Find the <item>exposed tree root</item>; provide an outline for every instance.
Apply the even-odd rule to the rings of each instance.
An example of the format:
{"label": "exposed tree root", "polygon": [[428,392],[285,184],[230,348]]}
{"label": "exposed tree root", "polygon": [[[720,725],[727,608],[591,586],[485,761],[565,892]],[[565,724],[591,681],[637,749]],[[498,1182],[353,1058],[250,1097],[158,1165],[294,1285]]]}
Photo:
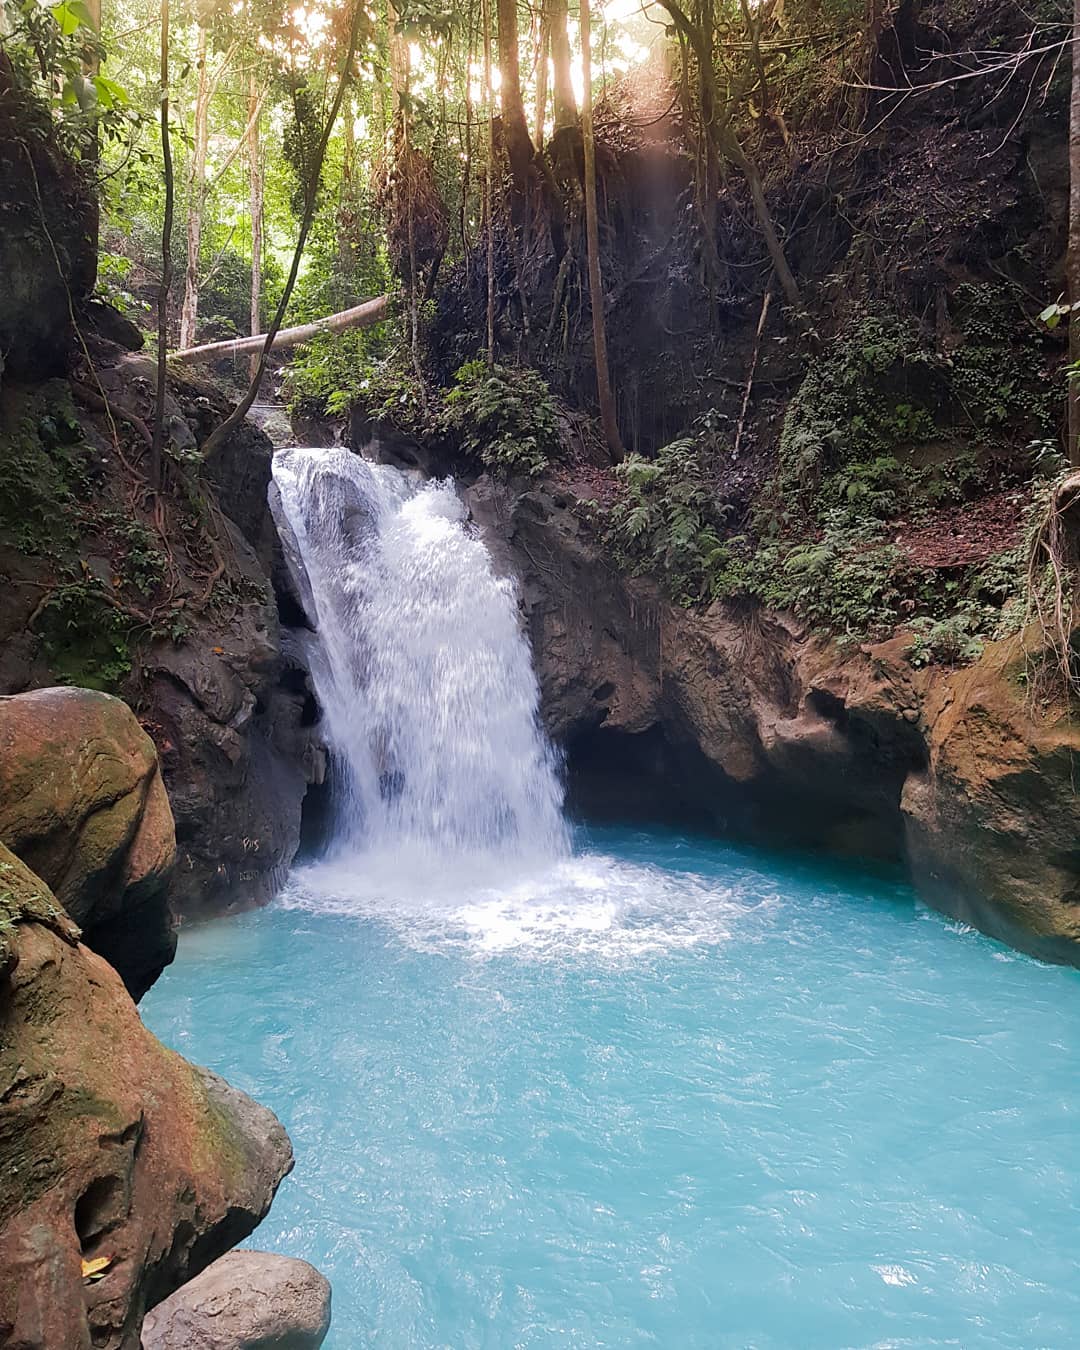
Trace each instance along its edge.
{"label": "exposed tree root", "polygon": [[1028,686],[1033,695],[1045,696],[1055,691],[1047,686],[1047,675],[1057,692],[1080,696],[1080,675],[1073,650],[1072,635],[1077,622],[1078,580],[1080,576],[1080,471],[1070,470],[1051,490],[1045,514],[1030,538],[1026,587],[1027,591],[1028,619],[1038,624],[1044,649],[1051,659],[1031,675]]}

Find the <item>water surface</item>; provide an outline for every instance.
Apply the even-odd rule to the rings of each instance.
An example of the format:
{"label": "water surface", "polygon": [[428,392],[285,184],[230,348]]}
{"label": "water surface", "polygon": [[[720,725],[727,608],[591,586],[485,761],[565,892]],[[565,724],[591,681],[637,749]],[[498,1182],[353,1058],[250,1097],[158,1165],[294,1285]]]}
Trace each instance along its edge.
{"label": "water surface", "polygon": [[334,1283],[332,1350],[599,1347],[1070,1347],[1080,1344],[1080,1184],[1077,1173],[1080,1008],[1078,972],[1041,966],[919,907],[901,884],[666,833],[606,829],[580,839],[574,857],[494,892],[413,890],[352,861],[302,874],[273,908],[183,933],[178,960],[143,1002],[144,1017],[163,1039],[272,1106],[291,1132],[298,1163],[253,1244],[311,1259]]}

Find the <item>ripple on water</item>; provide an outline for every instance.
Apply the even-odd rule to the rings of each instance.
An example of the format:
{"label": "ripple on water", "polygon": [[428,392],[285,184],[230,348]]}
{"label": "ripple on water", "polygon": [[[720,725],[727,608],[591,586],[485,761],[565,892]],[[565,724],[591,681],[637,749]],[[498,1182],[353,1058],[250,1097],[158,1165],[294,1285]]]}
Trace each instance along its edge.
{"label": "ripple on water", "polygon": [[833,870],[670,835],[606,830],[555,870],[469,891],[458,879],[413,872],[414,860],[360,859],[301,871],[278,906],[184,934],[178,961],[142,1004],[148,1021],[166,1040],[269,1102],[289,1127],[299,1158],[256,1242],[310,1258],[334,1281],[333,1349],[603,1347],[1070,1347],[1080,1343],[1080,1183],[1075,1163],[1080,1056],[1078,972],[1043,967],[920,909],[904,887],[871,875]]}

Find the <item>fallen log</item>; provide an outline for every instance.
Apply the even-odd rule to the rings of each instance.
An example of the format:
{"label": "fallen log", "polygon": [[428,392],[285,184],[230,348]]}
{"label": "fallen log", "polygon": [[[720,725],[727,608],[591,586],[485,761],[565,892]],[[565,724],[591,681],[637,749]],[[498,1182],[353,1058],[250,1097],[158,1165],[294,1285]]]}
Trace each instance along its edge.
{"label": "fallen log", "polygon": [[[392,296],[386,295],[364,302],[357,306],[306,324],[280,330],[271,344],[271,350],[288,348],[310,341],[322,332],[337,332],[352,328],[372,326],[387,317]],[[232,356],[244,356],[260,352],[265,344],[266,334],[216,342],[179,350],[170,355],[170,361],[192,364]]]}

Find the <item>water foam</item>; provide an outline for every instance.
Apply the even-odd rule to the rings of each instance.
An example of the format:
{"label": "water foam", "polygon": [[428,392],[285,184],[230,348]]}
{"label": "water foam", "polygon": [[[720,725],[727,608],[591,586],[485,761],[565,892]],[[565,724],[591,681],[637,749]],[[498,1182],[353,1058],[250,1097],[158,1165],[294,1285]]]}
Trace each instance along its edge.
{"label": "water foam", "polygon": [[513,582],[497,576],[487,549],[470,526],[452,482],[424,482],[393,467],[372,464],[341,448],[280,450],[273,461],[279,521],[319,633],[311,670],[342,792],[335,852],[355,881],[373,893],[399,896],[440,887],[450,878],[481,886],[549,864],[569,852],[556,759],[539,725],[537,684],[520,624]]}
{"label": "water foam", "polygon": [[419,890],[393,882],[388,869],[367,867],[367,859],[338,858],[297,870],[279,901],[283,906],[377,922],[407,948],[429,951],[444,950],[479,958],[508,955],[518,959],[547,961],[583,956],[606,963],[623,963],[667,951],[715,947],[728,942],[738,921],[754,911],[771,908],[777,896],[748,885],[737,887],[705,875],[671,870],[596,853],[583,853],[499,884],[462,884],[460,877],[444,876],[442,885]]}

